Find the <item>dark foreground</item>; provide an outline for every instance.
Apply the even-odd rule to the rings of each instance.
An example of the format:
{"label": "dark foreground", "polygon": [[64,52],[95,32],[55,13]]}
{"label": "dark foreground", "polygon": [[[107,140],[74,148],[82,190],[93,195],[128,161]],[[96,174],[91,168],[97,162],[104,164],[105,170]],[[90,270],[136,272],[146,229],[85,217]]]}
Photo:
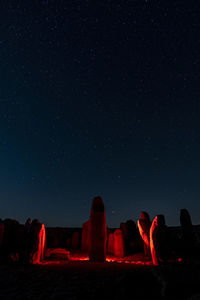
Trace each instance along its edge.
{"label": "dark foreground", "polygon": [[141,255],[132,257],[132,263],[107,262],[103,263],[91,263],[88,261],[80,261],[75,259],[71,261],[61,261],[47,262],[42,264],[23,267],[18,265],[0,265],[0,299],[149,299],[150,296],[156,299],[200,299],[200,266],[196,265],[192,265],[184,266],[180,264],[158,267],[154,267],[148,262],[142,261]]}

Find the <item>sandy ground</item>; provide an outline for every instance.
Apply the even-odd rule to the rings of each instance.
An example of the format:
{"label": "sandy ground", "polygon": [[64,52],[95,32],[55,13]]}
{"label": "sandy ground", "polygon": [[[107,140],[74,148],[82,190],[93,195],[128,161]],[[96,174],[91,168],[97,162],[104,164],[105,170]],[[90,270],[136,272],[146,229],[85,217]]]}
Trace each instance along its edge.
{"label": "sandy ground", "polygon": [[150,296],[156,299],[200,299],[197,294],[200,294],[200,266],[195,266],[170,265],[164,267],[153,267],[151,263],[145,260],[142,255],[138,255],[124,258],[126,262],[112,262],[111,258],[106,263],[90,263],[87,258],[79,255],[73,255],[71,261],[64,261],[44,262],[43,264],[31,266],[9,265],[0,265],[0,299],[149,299]]}

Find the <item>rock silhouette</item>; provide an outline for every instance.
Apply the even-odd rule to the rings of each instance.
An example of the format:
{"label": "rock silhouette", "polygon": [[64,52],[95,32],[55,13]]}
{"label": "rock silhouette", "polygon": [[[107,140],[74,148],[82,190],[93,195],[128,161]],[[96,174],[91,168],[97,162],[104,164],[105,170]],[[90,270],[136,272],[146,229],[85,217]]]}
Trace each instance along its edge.
{"label": "rock silhouette", "polygon": [[3,224],[2,220],[0,220],[0,249],[3,241],[4,231],[4,222]]}
{"label": "rock silhouette", "polygon": [[76,250],[80,249],[79,248],[79,242],[80,238],[79,237],[79,232],[75,231],[72,235],[71,245],[71,249]]}
{"label": "rock silhouette", "polygon": [[3,231],[2,245],[1,250],[2,252],[5,256],[14,258],[19,252],[19,244],[20,242],[18,236],[18,232],[20,225],[18,221],[11,219],[5,219],[3,222],[2,228],[4,232]]}
{"label": "rock silhouette", "polygon": [[104,261],[106,257],[106,248],[107,234],[106,221],[105,210],[103,201],[101,197],[95,197],[93,200],[89,222],[89,237],[88,241],[89,249],[89,257],[90,261]]}
{"label": "rock silhouette", "polygon": [[133,220],[127,220],[126,223],[120,223],[120,229],[122,230],[123,234],[125,249],[125,251],[126,255],[131,254],[137,252],[137,251],[139,244],[139,240],[140,238],[136,224]]}
{"label": "rock silhouette", "polygon": [[31,218],[28,218],[25,223],[25,231],[28,232],[29,232],[31,225]]}
{"label": "rock silhouette", "polygon": [[81,250],[84,251],[88,251],[89,245],[88,246],[89,242],[88,240],[89,238],[89,221],[85,221],[87,222],[83,223],[82,228],[82,235],[81,246]]}
{"label": "rock silhouette", "polygon": [[180,210],[180,222],[182,234],[181,243],[181,257],[183,262],[189,262],[197,258],[199,259],[200,257],[200,247],[198,238],[196,234],[195,233],[194,227],[192,224],[191,216],[186,208]]}

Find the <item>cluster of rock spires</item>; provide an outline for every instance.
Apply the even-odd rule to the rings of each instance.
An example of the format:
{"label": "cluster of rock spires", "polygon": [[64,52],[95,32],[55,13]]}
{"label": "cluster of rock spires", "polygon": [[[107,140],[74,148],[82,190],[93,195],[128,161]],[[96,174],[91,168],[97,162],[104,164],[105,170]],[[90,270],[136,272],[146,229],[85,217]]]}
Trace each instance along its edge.
{"label": "cluster of rock spires", "polygon": [[138,225],[139,231],[144,243],[144,252],[146,256],[150,256],[154,265],[166,264],[170,261],[174,261],[178,260],[185,263],[189,263],[193,261],[199,261],[200,257],[200,240],[198,235],[192,223],[191,218],[189,212],[185,209],[180,209],[180,228],[173,232],[170,227],[167,227],[165,223],[165,219],[164,215],[156,215],[151,223],[148,213],[144,212],[141,212],[141,217],[138,221]]}
{"label": "cluster of rock spires", "polygon": [[39,220],[35,219],[31,222],[29,217],[24,226],[15,220],[9,219],[5,219],[4,221],[0,220],[0,254],[1,260],[7,261],[11,260],[12,261],[18,261],[25,264],[35,264],[40,262],[43,260],[45,252],[46,238],[45,226]]}
{"label": "cluster of rock spires", "polygon": [[54,258],[57,256],[68,260],[70,251],[79,250],[89,255],[89,260],[93,262],[102,262],[106,260],[106,255],[110,254],[116,257],[123,257],[138,252],[144,251],[145,256],[156,265],[179,260],[183,262],[188,262],[200,259],[200,242],[193,225],[189,214],[186,209],[181,209],[180,214],[180,226],[175,230],[171,227],[167,227],[165,223],[165,219],[163,215],[157,215],[152,222],[147,212],[141,212],[141,218],[137,221],[138,229],[134,220],[129,220],[125,223],[121,223],[119,228],[111,229],[106,226],[106,219],[104,203],[101,197],[95,197],[93,200],[89,220],[83,224],[82,230],[70,230],[58,228],[47,228],[36,219],[32,221],[29,217],[24,226],[17,221],[9,219],[0,220],[0,259],[6,260],[17,261],[27,264],[36,264],[41,262],[45,259]]}
{"label": "cluster of rock spires", "polygon": [[84,223],[82,227],[82,237],[81,250],[89,253],[89,257],[91,261],[105,261],[107,253],[113,255],[117,257],[123,257],[134,252],[141,251],[142,243],[138,230],[134,221],[129,219],[126,223],[120,223],[120,228],[114,229],[107,228],[106,223],[105,209],[103,201],[101,197],[95,197],[93,200],[90,217],[89,220]]}

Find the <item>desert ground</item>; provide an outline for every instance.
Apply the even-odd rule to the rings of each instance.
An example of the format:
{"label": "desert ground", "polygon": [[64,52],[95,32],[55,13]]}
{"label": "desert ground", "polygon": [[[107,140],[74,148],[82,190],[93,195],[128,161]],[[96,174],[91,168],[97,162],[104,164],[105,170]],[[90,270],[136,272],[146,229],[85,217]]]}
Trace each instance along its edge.
{"label": "desert ground", "polygon": [[95,263],[89,262],[88,257],[76,252],[71,254],[69,261],[62,260],[46,261],[40,264],[23,266],[18,264],[0,264],[0,299],[99,299],[149,299],[150,296],[154,299],[188,299],[192,300],[200,299],[200,265],[196,264],[190,265],[183,265],[180,263],[170,264],[163,266],[153,266],[151,262],[144,258],[143,254],[137,254],[115,261],[112,257],[108,257],[106,262],[102,263]]}

